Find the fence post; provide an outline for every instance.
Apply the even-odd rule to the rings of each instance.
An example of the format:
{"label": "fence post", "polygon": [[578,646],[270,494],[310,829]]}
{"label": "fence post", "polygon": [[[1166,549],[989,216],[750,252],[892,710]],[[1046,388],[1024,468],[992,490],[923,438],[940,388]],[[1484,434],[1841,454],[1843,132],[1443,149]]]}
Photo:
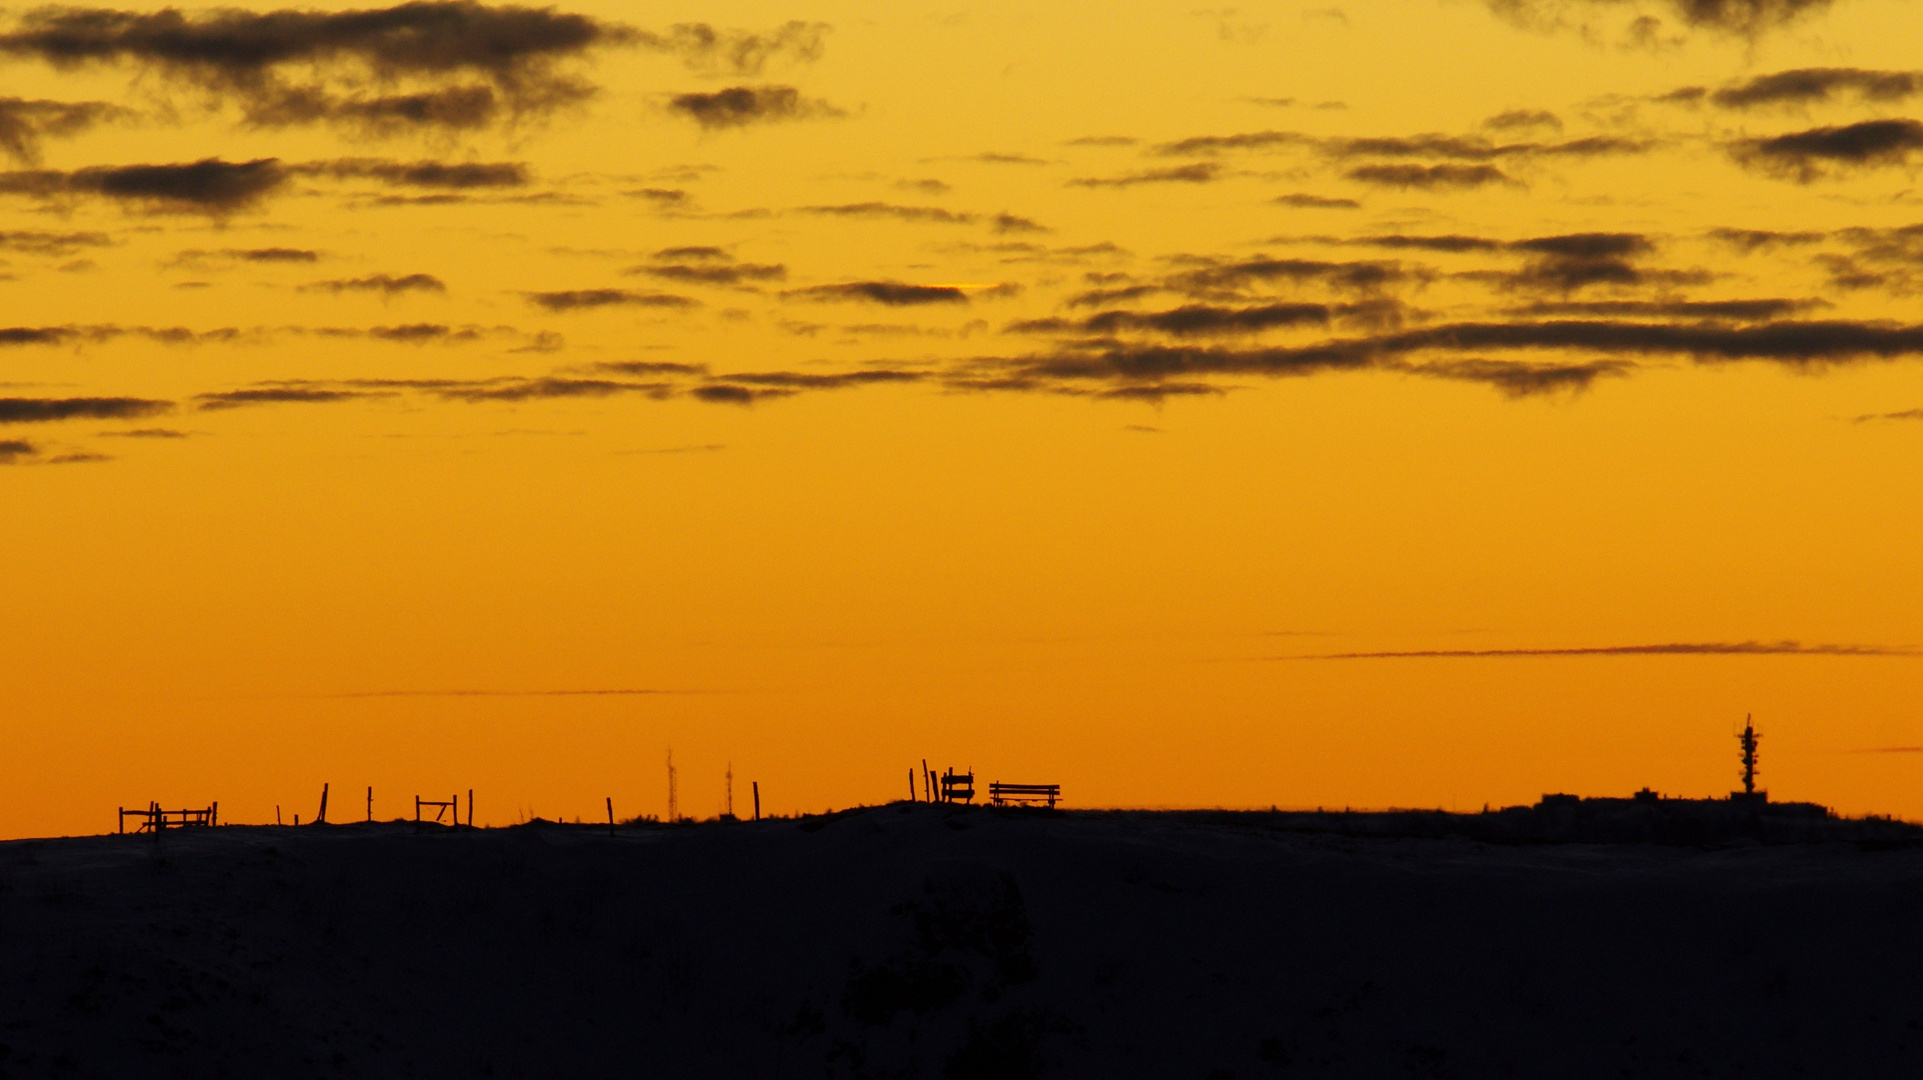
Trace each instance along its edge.
{"label": "fence post", "polygon": [[754,806],[754,820],[758,821],[760,818],[760,804],[758,786],[758,781],[752,782]]}
{"label": "fence post", "polygon": [[367,821],[372,823],[372,808],[373,790],[371,784],[367,789]]}
{"label": "fence post", "polygon": [[329,785],[324,782],[323,789],[320,803],[319,812],[315,820],[314,824],[325,824]]}
{"label": "fence post", "polygon": [[[469,789],[468,812],[468,819],[467,824],[470,829],[474,824],[474,794],[473,789]],[[457,816],[457,825],[458,823],[458,814]]]}
{"label": "fence post", "polygon": [[210,810],[210,819],[209,823],[210,827],[216,827],[218,818],[218,802],[214,801],[211,805]]}
{"label": "fence post", "polygon": [[[609,829],[611,838],[615,837],[615,821],[612,806],[611,796],[606,797]],[[472,808],[472,799],[470,795],[470,813]]]}
{"label": "fence post", "polygon": [[117,818],[117,830],[118,834],[124,834],[124,806],[118,807],[119,814]]}

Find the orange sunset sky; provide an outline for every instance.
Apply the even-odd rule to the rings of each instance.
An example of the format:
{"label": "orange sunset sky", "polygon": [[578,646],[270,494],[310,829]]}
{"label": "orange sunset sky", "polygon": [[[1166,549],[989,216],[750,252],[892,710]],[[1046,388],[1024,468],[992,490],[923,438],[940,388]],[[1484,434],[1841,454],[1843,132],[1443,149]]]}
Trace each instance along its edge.
{"label": "orange sunset sky", "polygon": [[223,822],[308,818],[330,782],[337,819],[412,814],[411,798],[477,790],[478,822],[664,813],[672,747],[684,814],[718,813],[731,764],[738,811],[757,780],[769,813],[899,798],[914,765],[973,767],[982,779],[1061,782],[1070,806],[1446,806],[1532,802],[1540,793],[1722,795],[1736,785],[1736,730],[1755,713],[1772,797],[1922,817],[1923,195],[1923,20],[1913,0],[1309,0],[1305,3],[584,3],[535,8],[434,1],[383,8],[13,8],[0,23],[0,691],[0,837],[109,831],[116,805],[220,805]]}

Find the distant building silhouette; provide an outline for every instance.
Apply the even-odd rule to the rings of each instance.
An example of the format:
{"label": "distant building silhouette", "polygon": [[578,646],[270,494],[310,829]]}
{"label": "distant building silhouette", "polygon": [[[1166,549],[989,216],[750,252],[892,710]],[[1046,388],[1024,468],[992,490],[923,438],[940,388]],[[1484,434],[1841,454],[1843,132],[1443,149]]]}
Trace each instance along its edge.
{"label": "distant building silhouette", "polygon": [[1479,827],[1514,838],[1552,841],[1706,843],[1726,842],[1741,837],[1782,842],[1805,842],[1854,832],[1867,836],[1881,826],[1840,821],[1825,806],[1804,802],[1770,802],[1767,791],[1756,788],[1760,738],[1750,714],[1739,734],[1742,790],[1731,792],[1727,799],[1668,798],[1645,786],[1628,798],[1586,797],[1564,793],[1545,793],[1534,807],[1511,807],[1481,816],[1503,824]]}

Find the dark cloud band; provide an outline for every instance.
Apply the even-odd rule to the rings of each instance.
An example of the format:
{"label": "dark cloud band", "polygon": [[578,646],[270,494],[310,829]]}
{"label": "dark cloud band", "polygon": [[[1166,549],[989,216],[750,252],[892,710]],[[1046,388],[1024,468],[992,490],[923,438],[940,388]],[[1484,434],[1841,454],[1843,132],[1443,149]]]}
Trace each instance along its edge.
{"label": "dark cloud band", "polygon": [[195,396],[198,409],[205,411],[222,411],[245,407],[278,404],[328,404],[377,396],[370,392],[309,387],[287,386],[283,387],[267,387],[204,393]]}
{"label": "dark cloud band", "polygon": [[[1241,376],[1281,378],[1350,371],[1384,371],[1489,385],[1514,396],[1585,388],[1599,378],[1628,374],[1642,357],[1685,356],[1699,363],[1762,361],[1802,368],[1876,358],[1923,356],[1923,327],[1839,321],[1785,321],[1749,325],[1648,323],[1618,320],[1554,320],[1506,323],[1456,323],[1299,346],[1235,347],[1127,342],[1106,338],[1065,342],[1049,353],[974,361],[972,379],[1005,380],[1041,388],[1090,383],[1153,384]],[[1588,360],[1492,360],[1483,353],[1574,352],[1591,354]]]}
{"label": "dark cloud band", "polygon": [[393,296],[415,291],[441,293],[446,292],[446,285],[438,278],[425,272],[404,275],[375,274],[357,278],[320,281],[302,287],[302,291],[314,291],[334,293],[353,292],[369,292]]}
{"label": "dark cloud band", "polygon": [[526,167],[517,163],[452,163],[355,158],[288,164],[272,157],[236,163],[209,157],[192,163],[87,167],[70,172],[27,170],[0,173],[0,194],[14,194],[56,204],[82,197],[104,198],[154,212],[225,215],[257,207],[270,196],[285,191],[294,177],[321,177],[339,180],[370,179],[389,186],[443,189],[521,187],[529,180]]}
{"label": "dark cloud band", "polygon": [[1213,182],[1221,176],[1220,165],[1205,162],[1175,167],[1147,170],[1114,177],[1087,177],[1068,180],[1069,185],[1096,188],[1127,188],[1141,185],[1178,183],[1185,184],[1204,184]]}
{"label": "dark cloud band", "polygon": [[1359,166],[1344,173],[1349,179],[1372,185],[1408,189],[1436,190],[1469,189],[1514,182],[1506,173],[1493,165],[1465,165],[1444,163],[1432,165],[1408,164],[1382,164]]}
{"label": "dark cloud band", "polygon": [[587,289],[526,293],[526,297],[530,303],[552,312],[562,312],[624,306],[676,310],[696,307],[699,302],[691,298],[670,294],[641,292],[619,289]]}
{"label": "dark cloud band", "polygon": [[[225,8],[189,15],[175,9],[147,12],[55,6],[29,10],[0,40],[0,54],[37,59],[60,68],[126,64],[239,105],[246,122],[266,126],[333,121],[376,130],[410,127],[470,128],[490,123],[502,116],[543,112],[584,99],[594,88],[558,67],[601,46],[637,43],[641,37],[628,28],[549,8],[490,6],[468,0],[414,0],[391,7],[330,12],[294,9],[254,12]],[[424,85],[402,93],[367,92],[404,81]]]}
{"label": "dark cloud band", "polygon": [[787,273],[786,266],[779,264],[729,263],[720,265],[708,264],[666,263],[635,267],[623,272],[655,277],[665,280],[698,285],[738,286],[761,282],[783,281]]}
{"label": "dark cloud band", "polygon": [[29,423],[50,422],[74,419],[131,419],[148,417],[169,411],[174,405],[169,401],[127,397],[80,397],[55,399],[25,398],[0,398],[0,423]]}
{"label": "dark cloud band", "polygon": [[22,195],[48,202],[59,202],[81,196],[100,197],[156,211],[224,214],[250,208],[287,184],[288,173],[275,158],[233,163],[211,158],[187,164],[152,164],[92,167],[69,172],[40,170],[0,173],[0,193]]}
{"label": "dark cloud band", "polygon": [[[1828,9],[1832,0],[1665,0],[1662,6],[1686,27],[1753,38],[1786,26],[1806,16]],[[1571,7],[1593,11],[1624,9],[1616,0],[1484,0],[1495,13],[1524,26],[1550,28],[1566,25],[1561,16]],[[1637,15],[1629,25],[1628,43],[1650,42],[1663,22],[1647,14]]]}
{"label": "dark cloud band", "polygon": [[829,301],[862,301],[897,307],[969,302],[967,295],[960,287],[920,285],[889,281],[862,281],[822,285],[786,291],[783,296],[801,299]]}
{"label": "dark cloud band", "polygon": [[84,247],[105,247],[113,243],[109,235],[99,232],[52,232],[36,230],[0,231],[0,250],[42,255],[66,255]]}
{"label": "dark cloud band", "polygon": [[1378,158],[1425,159],[1489,164],[1505,159],[1572,157],[1641,154],[1655,147],[1652,141],[1618,136],[1594,136],[1559,142],[1498,142],[1480,135],[1423,134],[1410,136],[1325,137],[1287,131],[1260,131],[1221,136],[1197,136],[1159,145],[1152,150],[1156,155],[1184,157],[1211,156],[1232,152],[1267,152],[1293,150],[1312,152],[1334,159]]}
{"label": "dark cloud band", "polygon": [[529,182],[530,172],[526,165],[515,162],[468,162],[450,163],[428,160],[408,162],[381,158],[343,158],[295,164],[286,168],[293,175],[325,177],[335,179],[372,179],[388,186],[454,190],[524,187]]}
{"label": "dark cloud band", "polygon": [[1880,119],[1839,126],[1827,126],[1772,137],[1741,140],[1729,145],[1730,154],[1741,164],[1767,174],[1806,183],[1844,171],[1870,167],[1904,165],[1923,148],[1923,123],[1910,119]]}
{"label": "dark cloud band", "polygon": [[738,75],[754,76],[759,74],[768,61],[779,58],[795,62],[813,61],[822,55],[829,24],[789,21],[769,32],[721,30],[704,23],[677,24],[664,34],[638,30],[634,39],[643,48],[676,56],[694,70],[725,70]]}
{"label": "dark cloud band", "polygon": [[803,97],[795,87],[780,85],[732,87],[713,92],[693,92],[676,95],[669,100],[667,108],[672,112],[693,120],[706,130],[737,128],[760,123],[842,116],[842,111],[823,101]]}
{"label": "dark cloud band", "polygon": [[1923,91],[1923,73],[1867,70],[1854,68],[1808,68],[1783,71],[1760,76],[1709,93],[1709,100],[1721,108],[1740,109],[1787,105],[1800,106],[1826,102],[1847,94],[1868,102],[1892,102],[1907,99]]}
{"label": "dark cloud band", "polygon": [[103,102],[66,102],[0,97],[0,151],[20,162],[30,164],[38,162],[42,145],[46,139],[77,135],[106,121],[126,114],[126,110]]}

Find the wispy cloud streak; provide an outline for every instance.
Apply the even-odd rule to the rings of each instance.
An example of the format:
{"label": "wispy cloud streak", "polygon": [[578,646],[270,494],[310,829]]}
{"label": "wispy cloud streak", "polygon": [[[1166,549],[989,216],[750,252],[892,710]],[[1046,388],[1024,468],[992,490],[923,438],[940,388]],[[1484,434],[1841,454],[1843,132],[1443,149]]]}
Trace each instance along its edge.
{"label": "wispy cloud streak", "polygon": [[591,689],[502,690],[463,689],[406,689],[345,692],[318,696],[334,699],[410,698],[435,697],[469,698],[508,697],[655,696],[682,693],[687,691],[638,688],[597,688]]}
{"label": "wispy cloud streak", "polygon": [[1515,648],[1455,650],[1409,650],[1315,654],[1287,657],[1281,659],[1331,660],[1456,658],[1709,655],[1718,656],[1781,655],[1821,656],[1900,657],[1923,657],[1923,651],[1909,646],[1804,643],[1787,640],[1774,642],[1749,641],[1739,642],[1678,643],[1552,648]]}

